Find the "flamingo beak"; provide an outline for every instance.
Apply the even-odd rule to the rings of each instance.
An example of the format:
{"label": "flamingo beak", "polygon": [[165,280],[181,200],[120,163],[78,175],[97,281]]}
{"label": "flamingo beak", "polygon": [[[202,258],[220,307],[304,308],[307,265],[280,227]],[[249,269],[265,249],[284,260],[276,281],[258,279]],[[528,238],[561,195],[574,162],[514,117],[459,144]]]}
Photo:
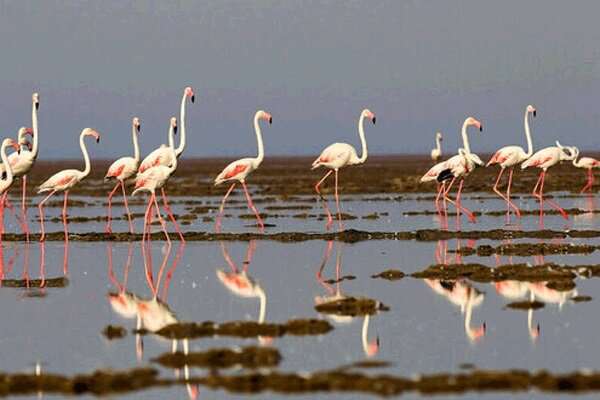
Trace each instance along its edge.
{"label": "flamingo beak", "polygon": [[195,95],[192,94],[191,98],[191,102],[194,103],[195,101]]}
{"label": "flamingo beak", "polygon": [[39,102],[36,101],[35,106],[36,111],[39,110]]}
{"label": "flamingo beak", "polygon": [[177,134],[177,130],[178,130],[177,126],[174,126],[173,128],[174,134]]}
{"label": "flamingo beak", "polygon": [[270,125],[271,123],[272,125],[273,118],[270,116],[268,121]]}
{"label": "flamingo beak", "polygon": [[480,132],[484,131],[483,130],[483,126],[484,125],[480,124],[479,129]]}
{"label": "flamingo beak", "polygon": [[533,112],[533,117],[536,117],[537,112],[538,111],[534,109]]}

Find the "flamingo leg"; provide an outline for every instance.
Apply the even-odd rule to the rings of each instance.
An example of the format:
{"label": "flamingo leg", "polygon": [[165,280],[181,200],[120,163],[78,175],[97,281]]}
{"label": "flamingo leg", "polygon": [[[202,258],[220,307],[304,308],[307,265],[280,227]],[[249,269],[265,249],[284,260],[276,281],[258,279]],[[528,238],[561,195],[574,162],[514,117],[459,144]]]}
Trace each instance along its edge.
{"label": "flamingo leg", "polygon": [[53,195],[56,193],[56,190],[52,190],[39,204],[38,206],[40,219],[40,224],[41,232],[40,241],[44,241],[45,239],[45,230],[44,221],[43,206],[46,201]]}
{"label": "flamingo leg", "polygon": [[64,199],[62,213],[62,217],[64,228],[65,237],[65,241],[68,242],[68,237],[67,212],[68,194],[68,190],[64,192]]}
{"label": "flamingo leg", "polygon": [[6,191],[2,196],[0,203],[0,244],[2,241],[2,236],[4,232],[4,207],[6,195]]}
{"label": "flamingo leg", "polygon": [[219,213],[216,220],[215,226],[215,230],[218,234],[219,233],[221,229],[221,221],[224,209],[225,204],[227,199],[235,187],[236,183],[234,182],[230,187],[226,193],[223,198],[219,209]]}
{"label": "flamingo leg", "polygon": [[[546,199],[546,202],[552,207],[558,211],[565,220],[568,220],[568,215],[564,210],[564,209],[559,206],[556,202],[550,199]],[[545,177],[545,170],[543,173],[541,182],[540,187],[540,196],[541,200],[540,204],[541,210],[541,214],[543,217],[543,189]],[[543,221],[541,221],[541,225],[543,225]]]}
{"label": "flamingo leg", "polygon": [[26,196],[27,176],[25,175],[21,177],[22,183],[22,202],[21,206],[22,222],[23,232],[25,233],[26,237],[26,241],[29,242],[29,230],[27,220],[27,215]]}
{"label": "flamingo leg", "polygon": [[446,182],[445,181],[438,185],[438,189],[437,194],[435,200],[435,206],[439,216],[440,220],[440,225],[442,229],[447,228],[447,212],[446,201],[447,200],[443,199],[443,208],[440,207],[440,199],[445,191],[445,186]]}
{"label": "flamingo leg", "polygon": [[168,203],[167,197],[164,188],[164,186],[161,190],[162,197],[164,208],[167,213],[169,218],[172,222],[173,223],[182,243],[186,242],[185,241],[184,237],[177,222]]}
{"label": "flamingo leg", "polygon": [[[457,193],[456,201],[452,200],[448,195],[454,182],[455,182],[456,178],[453,178],[450,183],[444,194],[444,199],[449,202],[457,208],[457,215],[459,215],[459,210],[466,214],[470,222],[475,223],[476,219],[472,212],[468,209],[460,205],[460,193]],[[461,184],[459,190],[462,191],[462,185],[463,181],[461,178]]]}
{"label": "flamingo leg", "polygon": [[539,176],[537,181],[532,192],[532,195],[539,200],[540,200],[540,194],[538,193],[538,189],[541,181],[542,179],[542,172]]}
{"label": "flamingo leg", "polygon": [[342,221],[342,220],[339,197],[338,188],[338,171],[336,168],[335,173],[335,197],[337,213],[339,226],[340,230],[343,230],[344,228]]}
{"label": "flamingo leg", "polygon": [[166,224],[160,212],[160,210],[157,201],[156,196],[153,192],[152,197],[156,210],[157,216],[161,225],[162,229],[164,233],[168,244],[171,245],[171,241],[166,228]]}
{"label": "flamingo leg", "polygon": [[120,184],[120,185],[122,189],[123,199],[124,197],[124,203],[127,214],[129,226],[130,234],[134,234],[133,224],[132,222],[130,210],[128,204],[127,196],[124,183],[121,179]]}
{"label": "flamingo leg", "polygon": [[518,218],[521,218],[521,214],[519,209],[510,198],[510,189],[511,191],[512,180],[514,169],[515,168],[511,167],[509,173],[509,177],[506,195],[508,202],[507,217],[509,216],[510,212],[510,208],[511,206],[514,210]]}
{"label": "flamingo leg", "polygon": [[593,169],[589,168],[587,174],[587,180],[585,186],[581,189],[580,193],[583,193],[587,191],[591,191],[593,183],[593,175],[592,170]]}
{"label": "flamingo leg", "polygon": [[[142,243],[144,242],[146,237],[147,231],[149,228],[150,211],[152,207],[152,198],[150,195],[149,199],[148,204],[145,211],[144,220],[143,234],[142,239]],[[150,234],[149,232],[148,235]]]}
{"label": "flamingo leg", "polygon": [[540,217],[539,224],[540,222],[540,227],[543,227],[543,189],[545,177],[545,171],[544,169],[540,175],[539,195],[540,207]]}
{"label": "flamingo leg", "polygon": [[264,224],[257,209],[256,208],[253,203],[250,195],[247,189],[247,187],[244,181],[241,181],[242,186],[248,203],[249,208],[253,211],[257,219],[258,224],[261,232],[264,232]]}
{"label": "flamingo leg", "polygon": [[322,201],[327,217],[326,229],[329,229],[333,223],[333,219],[325,198],[322,194],[320,190],[320,187],[324,182],[333,172],[333,170],[329,170],[319,182],[314,187],[316,192],[319,196]]}
{"label": "flamingo leg", "polygon": [[118,181],[117,183],[109,194],[108,197],[108,206],[107,219],[107,223],[105,229],[105,233],[110,234],[112,233],[111,224],[111,220],[112,216],[111,213],[112,203],[112,199],[114,195],[118,189],[120,184]]}

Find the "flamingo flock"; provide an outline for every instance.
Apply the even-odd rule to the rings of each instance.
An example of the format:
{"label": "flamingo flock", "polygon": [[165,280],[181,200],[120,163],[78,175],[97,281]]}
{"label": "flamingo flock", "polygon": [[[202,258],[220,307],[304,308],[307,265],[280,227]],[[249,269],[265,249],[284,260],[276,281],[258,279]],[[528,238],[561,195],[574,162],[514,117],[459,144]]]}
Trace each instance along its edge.
{"label": "flamingo flock", "polygon": [[[573,166],[586,170],[587,181],[580,193],[591,192],[594,181],[593,170],[600,167],[600,161],[590,157],[579,158],[579,149],[574,146],[563,146],[556,140],[556,145],[534,151],[530,125],[538,110],[532,105],[527,105],[524,115],[524,131],[527,148],[516,145],[501,147],[486,164],[471,149],[469,138],[469,127],[483,132],[483,123],[474,117],[466,117],[460,131],[462,146],[457,149],[456,154],[442,162],[442,134],[438,131],[435,136],[436,147],[431,150],[431,158],[435,164],[421,177],[420,182],[436,182],[438,186],[434,204],[438,214],[446,222],[448,214],[447,203],[456,208],[456,228],[460,231],[461,214],[465,214],[470,222],[476,222],[476,215],[462,204],[461,197],[465,180],[478,167],[498,165],[500,169],[492,189],[506,204],[506,219],[509,224],[511,213],[521,219],[521,211],[510,196],[515,167],[520,165],[521,169],[538,168],[540,172],[532,193],[539,203],[539,222],[543,226],[544,204],[551,206],[564,218],[568,220],[568,214],[557,202],[544,196],[544,185],[548,169],[564,161],[571,161]],[[189,86],[184,88],[180,103],[179,120],[173,116],[169,122],[167,141],[142,159],[140,152],[141,119],[137,116],[131,119],[131,137],[134,154],[121,157],[112,163],[105,174],[105,181],[114,183],[108,194],[107,214],[105,233],[112,234],[112,206],[114,197],[119,189],[123,197],[130,235],[135,232],[128,200],[128,187],[133,186],[132,196],[146,191],[149,195],[144,217],[142,240],[150,237],[150,227],[155,217],[159,221],[167,243],[171,241],[155,191],[160,189],[162,208],[175,228],[180,240],[184,242],[184,236],[171,209],[166,191],[167,182],[176,171],[180,157],[186,147],[186,109],[188,102],[194,103],[195,97],[194,90]],[[15,179],[20,178],[22,187],[20,221],[22,230],[28,241],[30,232],[27,222],[27,200],[26,196],[27,176],[37,160],[39,152],[39,133],[38,116],[40,97],[38,93],[32,93],[31,126],[18,129],[17,140],[4,140],[0,149],[1,163],[0,170],[0,239],[4,229],[4,207],[13,208],[6,196]],[[357,128],[361,147],[360,157],[355,147],[347,143],[334,143],[325,148],[312,164],[312,170],[322,167],[329,169],[313,188],[323,203],[327,220],[324,228],[331,229],[334,218],[321,191],[321,186],[334,173],[334,194],[337,218],[340,230],[344,228],[340,201],[339,172],[344,167],[363,164],[367,161],[368,151],[365,129],[365,120],[376,123],[375,113],[365,107],[359,115]],[[215,186],[225,183],[229,185],[221,201],[214,229],[220,233],[226,202],[238,183],[242,186],[248,207],[254,213],[259,231],[264,232],[265,224],[253,201],[246,182],[251,173],[259,168],[265,156],[261,122],[271,124],[274,118],[267,111],[259,110],[254,115],[253,124],[257,145],[257,156],[239,159],[230,163],[214,179]],[[63,193],[62,219],[65,241],[69,238],[67,213],[69,192],[91,173],[91,163],[86,142],[88,136],[100,142],[100,134],[94,128],[84,128],[79,135],[79,143],[84,161],[83,170],[68,169],[55,173],[38,187],[38,193],[48,193],[39,203],[40,241],[45,241],[44,208],[47,201],[55,194]],[[499,186],[505,170],[509,170],[505,191],[500,191]],[[457,184],[456,195],[452,198],[451,191]],[[179,144],[174,142],[179,131]],[[11,146],[16,151],[6,154]]]}

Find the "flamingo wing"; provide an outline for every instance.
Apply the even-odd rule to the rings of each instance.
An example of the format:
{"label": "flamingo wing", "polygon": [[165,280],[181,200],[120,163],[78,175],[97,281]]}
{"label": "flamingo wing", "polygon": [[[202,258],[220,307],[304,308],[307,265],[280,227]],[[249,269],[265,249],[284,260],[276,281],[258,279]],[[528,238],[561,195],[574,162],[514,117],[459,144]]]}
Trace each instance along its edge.
{"label": "flamingo wing", "polygon": [[239,180],[244,178],[252,169],[251,159],[241,159],[231,163],[219,174],[215,180],[215,184],[219,184],[226,181],[231,180]]}
{"label": "flamingo wing", "polygon": [[172,164],[172,152],[168,146],[163,145],[149,154],[141,163],[139,169],[140,173],[145,171],[153,167],[161,165],[168,166]]}
{"label": "flamingo wing", "polygon": [[58,191],[67,189],[71,187],[79,181],[79,171],[75,170],[64,170],[55,174],[39,186],[38,193],[54,190]]}

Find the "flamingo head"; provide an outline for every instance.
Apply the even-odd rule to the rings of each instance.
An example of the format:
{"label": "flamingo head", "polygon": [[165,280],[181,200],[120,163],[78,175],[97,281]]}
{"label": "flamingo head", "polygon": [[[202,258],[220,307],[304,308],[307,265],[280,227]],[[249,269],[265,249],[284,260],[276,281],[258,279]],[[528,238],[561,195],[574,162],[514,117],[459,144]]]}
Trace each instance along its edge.
{"label": "flamingo head", "polygon": [[533,341],[537,340],[540,334],[540,326],[538,323],[537,326],[529,329],[529,333],[530,337]]}
{"label": "flamingo head", "polygon": [[185,96],[190,98],[191,102],[194,103],[195,99],[195,95],[193,89],[189,86],[185,88],[184,91]]}
{"label": "flamingo head", "polygon": [[14,148],[17,152],[20,152],[20,148],[18,144],[14,139],[10,138],[5,138],[2,144],[4,148],[10,146]]}
{"label": "flamingo head", "polygon": [[479,129],[480,133],[483,129],[483,126],[481,122],[478,120],[472,117],[468,117],[466,121],[465,121],[467,126],[474,126]]}
{"label": "flamingo head", "polygon": [[532,114],[534,118],[535,116],[536,118],[537,111],[535,107],[531,105],[528,105],[527,108],[527,112]]}
{"label": "flamingo head", "polygon": [[576,153],[576,150],[575,152],[576,147],[566,146],[560,145],[562,144],[558,141],[555,142],[560,151],[560,161],[571,161],[577,158],[578,154],[578,148]]}
{"label": "flamingo head", "polygon": [[171,117],[170,120],[170,126],[173,130],[174,134],[177,134],[177,121],[176,117]]}
{"label": "flamingo head", "polygon": [[375,114],[368,109],[365,108],[362,112],[361,115],[362,117],[367,118],[371,120],[373,124],[376,124],[376,118]]}
{"label": "flamingo head", "polygon": [[136,130],[139,135],[141,127],[141,122],[139,117],[135,117],[132,119],[132,123]]}
{"label": "flamingo head", "polygon": [[28,142],[27,139],[27,135],[29,135],[33,137],[33,133],[34,134],[32,129],[27,127],[22,127],[18,129],[18,134],[17,136],[19,144],[24,145]]}
{"label": "flamingo head", "polygon": [[39,94],[36,92],[32,94],[32,102],[35,106],[36,110],[40,109],[39,108]]}
{"label": "flamingo head", "polygon": [[380,345],[380,341],[379,337],[376,337],[376,338],[368,343],[364,350],[367,357],[372,357],[376,355],[377,355]]}
{"label": "flamingo head", "polygon": [[441,132],[437,132],[436,135],[436,139],[440,141],[443,141],[442,133]]}
{"label": "flamingo head", "polygon": [[272,118],[271,114],[263,110],[259,110],[256,114],[256,118],[258,119],[262,119],[266,121],[270,124],[272,124]]}
{"label": "flamingo head", "polygon": [[100,135],[98,132],[91,128],[85,128],[82,133],[84,137],[85,136],[91,136],[95,138],[97,143],[99,143],[100,139]]}
{"label": "flamingo head", "polygon": [[478,328],[474,329],[470,329],[466,332],[468,336],[471,341],[477,341],[484,337],[486,333],[486,323],[485,322]]}

